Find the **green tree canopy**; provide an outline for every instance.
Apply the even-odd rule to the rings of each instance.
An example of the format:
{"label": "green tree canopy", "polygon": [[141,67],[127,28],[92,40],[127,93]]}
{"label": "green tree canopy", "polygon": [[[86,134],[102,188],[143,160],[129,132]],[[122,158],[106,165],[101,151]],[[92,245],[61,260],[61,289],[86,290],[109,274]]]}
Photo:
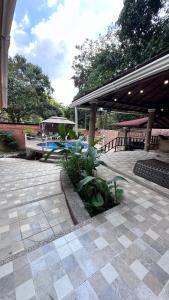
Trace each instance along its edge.
{"label": "green tree canopy", "polygon": [[125,0],[124,5],[115,28],[112,24],[105,35],[101,36],[95,41],[87,39],[82,45],[76,47],[78,51],[78,55],[75,56],[73,63],[74,74],[73,78],[75,86],[78,87],[79,91],[76,97],[81,96],[90,91],[104,84],[105,82],[126,69],[143,62],[169,46],[169,7],[168,0]]}
{"label": "green tree canopy", "polygon": [[8,119],[13,122],[30,121],[47,118],[53,115],[62,115],[62,111],[56,102],[52,101],[51,97],[53,92],[48,76],[44,74],[39,66],[33,64],[28,62],[24,56],[17,55],[13,58],[9,58],[9,69],[8,92],[8,107],[6,111]]}
{"label": "green tree canopy", "polygon": [[123,55],[123,61],[126,66],[133,66],[142,62],[158,53],[160,50],[165,48],[169,46],[169,14],[167,4],[168,0],[125,0],[124,5],[118,20],[118,24],[119,28],[117,32],[117,36],[120,42],[120,49]]}

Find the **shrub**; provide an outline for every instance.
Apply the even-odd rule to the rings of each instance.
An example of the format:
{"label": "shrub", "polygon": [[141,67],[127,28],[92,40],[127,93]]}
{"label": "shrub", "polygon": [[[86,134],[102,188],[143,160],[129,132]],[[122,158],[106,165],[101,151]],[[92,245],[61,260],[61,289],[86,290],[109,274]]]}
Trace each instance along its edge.
{"label": "shrub", "polygon": [[73,145],[72,149],[67,151],[68,159],[62,163],[67,172],[70,178],[74,184],[77,184],[79,181],[87,176],[93,176],[95,175],[96,167],[97,167],[101,164],[106,166],[106,165],[103,161],[99,160],[99,155],[94,147],[89,147],[87,151],[83,152],[83,146],[82,142],[83,138],[79,138],[78,140],[73,143]]}
{"label": "shrub", "polygon": [[111,180],[106,182],[106,181],[99,177],[88,176],[83,179],[77,184],[77,189],[85,203],[86,208],[87,208],[91,215],[94,215],[99,212],[104,211],[118,204],[119,204],[120,201],[123,194],[123,190],[117,185],[117,181],[122,180],[127,180],[120,176],[116,176]]}
{"label": "shrub", "polygon": [[13,149],[16,149],[17,148],[17,144],[15,138],[13,136],[13,131],[2,131],[1,129],[0,134],[0,143],[1,143],[5,146],[9,147]]}
{"label": "shrub", "polygon": [[77,133],[71,128],[67,128],[64,124],[59,124],[58,131],[59,138],[63,140],[70,139],[78,140],[77,139],[79,138],[79,134],[75,134]]}
{"label": "shrub", "polygon": [[31,136],[32,134],[32,128],[28,127],[30,128],[26,128],[25,127],[24,132],[27,136]]}

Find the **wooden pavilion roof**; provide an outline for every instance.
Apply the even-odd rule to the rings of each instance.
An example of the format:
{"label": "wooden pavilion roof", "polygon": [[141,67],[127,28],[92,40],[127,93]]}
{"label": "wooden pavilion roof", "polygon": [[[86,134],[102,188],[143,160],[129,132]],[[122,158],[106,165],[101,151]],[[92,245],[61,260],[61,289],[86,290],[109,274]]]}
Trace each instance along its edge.
{"label": "wooden pavilion roof", "polygon": [[71,107],[79,106],[84,107],[88,107],[91,102],[96,102],[97,106],[112,111],[126,111],[147,113],[149,109],[156,108],[156,115],[159,121],[160,127],[169,128],[169,49],[159,55],[141,65],[140,65],[133,69],[126,72],[120,76],[114,78],[109,82],[105,85],[73,101]]}

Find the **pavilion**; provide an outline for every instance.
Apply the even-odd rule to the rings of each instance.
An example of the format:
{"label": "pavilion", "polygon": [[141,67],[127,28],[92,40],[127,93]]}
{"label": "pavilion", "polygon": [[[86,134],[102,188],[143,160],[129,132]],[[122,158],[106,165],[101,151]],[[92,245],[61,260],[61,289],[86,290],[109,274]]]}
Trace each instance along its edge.
{"label": "pavilion", "polygon": [[124,73],[113,78],[109,82],[102,86],[77,99],[73,100],[71,107],[75,107],[76,124],[77,122],[77,108],[90,108],[89,137],[89,141],[92,142],[95,136],[95,132],[96,114],[97,108],[101,108],[112,111],[126,111],[147,114],[148,118],[146,133],[145,150],[148,151],[150,146],[151,133],[155,117],[158,122],[159,127],[164,128],[169,128],[169,49],[162,52],[157,56],[134,68],[129,70]]}
{"label": "pavilion", "polygon": [[71,121],[64,117],[53,116],[47,119],[42,121],[41,124],[42,132],[47,133],[47,134],[51,132],[52,134],[53,132],[53,134],[58,132],[58,129],[59,125],[63,124],[66,128],[67,127],[71,128],[75,126],[75,123]]}

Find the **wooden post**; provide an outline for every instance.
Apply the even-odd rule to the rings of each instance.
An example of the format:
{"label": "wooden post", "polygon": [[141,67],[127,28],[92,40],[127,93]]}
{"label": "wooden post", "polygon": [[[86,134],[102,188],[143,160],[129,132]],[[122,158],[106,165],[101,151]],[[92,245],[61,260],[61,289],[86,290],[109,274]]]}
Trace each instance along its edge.
{"label": "wooden post", "polygon": [[150,147],[151,137],[152,129],[154,121],[155,115],[155,109],[150,109],[148,110],[149,116],[147,125],[146,136],[145,141],[145,145],[144,149],[145,151],[149,151]]}
{"label": "wooden post", "polygon": [[127,149],[127,140],[128,128],[126,127],[122,128],[124,129],[124,151],[128,150]]}
{"label": "wooden post", "polygon": [[75,108],[75,131],[77,135],[78,133],[78,110],[76,106]]}
{"label": "wooden post", "polygon": [[96,109],[97,107],[96,102],[91,102],[90,116],[89,127],[89,142],[90,146],[94,141],[95,135],[95,131],[96,115]]}

